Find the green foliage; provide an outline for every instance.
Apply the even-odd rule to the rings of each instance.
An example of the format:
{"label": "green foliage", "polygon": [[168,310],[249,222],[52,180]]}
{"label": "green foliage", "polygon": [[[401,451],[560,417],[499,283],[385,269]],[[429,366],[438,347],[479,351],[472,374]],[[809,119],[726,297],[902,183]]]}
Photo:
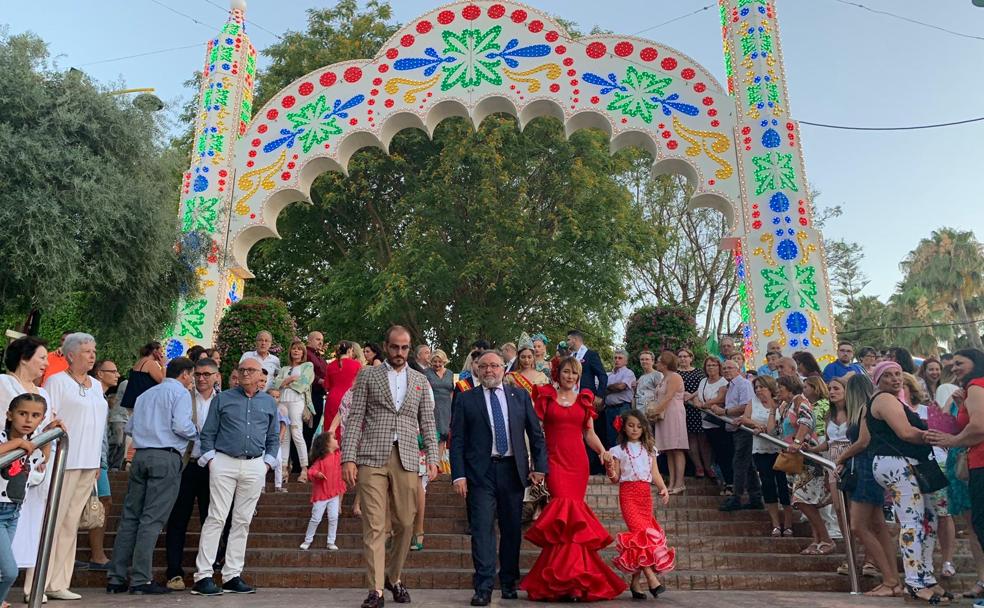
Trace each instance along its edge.
{"label": "green foliage", "polygon": [[658,356],[662,350],[671,350],[675,352],[685,347],[695,352],[694,366],[699,367],[706,353],[703,340],[698,336],[693,309],[679,306],[644,306],[634,311],[630,316],[625,328],[625,345],[630,357],[630,366],[639,374],[638,357],[639,353],[648,349]]}
{"label": "green foliage", "polygon": [[[348,165],[349,175],[325,174],[312,185],[312,205],[287,207],[277,222],[283,241],[263,241],[253,248],[250,264],[258,278],[250,285],[251,292],[284,298],[303,327],[324,331],[328,340],[378,338],[382,329],[395,322],[407,326],[416,340],[426,339],[454,356],[479,336],[498,343],[517,339],[522,330],[560,336],[571,327],[581,327],[594,347],[603,348],[612,341],[612,328],[627,297],[632,263],[657,252],[661,234],[632,203],[631,197],[616,177],[629,167],[625,155],[611,157],[603,133],[581,131],[567,140],[562,127],[555,119],[534,119],[521,134],[513,118],[496,115],[486,119],[477,131],[458,118],[441,123],[431,141],[420,131],[403,131],[392,140],[388,156],[375,149],[358,152]],[[266,51],[273,63],[261,80],[261,101],[306,72],[332,62],[373,55],[397,26],[387,24],[389,6],[371,3],[363,14],[348,0],[329,10],[311,11],[307,33],[293,33]]]}
{"label": "green foliage", "polygon": [[870,346],[881,351],[892,345],[884,328],[887,323],[888,307],[875,296],[858,296],[841,311],[836,317],[837,334],[839,338],[850,340],[855,346],[856,351],[864,346]]}
{"label": "green foliage", "polygon": [[59,72],[50,67],[46,45],[34,35],[0,36],[0,225],[8,237],[0,240],[0,317],[24,317],[32,310],[41,310],[43,325],[46,315],[55,314],[73,321],[53,320],[52,325],[67,324],[91,330],[100,344],[128,344],[125,353],[161,333],[172,317],[171,302],[196,286],[192,269],[197,256],[182,259],[173,247],[179,236],[175,220],[178,186],[176,166],[185,160],[164,153],[162,129],[157,117],[132,107],[127,98],[110,96],[78,72]]}
{"label": "green foliage", "polygon": [[275,298],[248,296],[228,308],[220,322],[216,338],[216,347],[222,355],[222,373],[226,377],[238,363],[243,353],[255,349],[255,337],[262,330],[269,331],[273,337],[271,352],[278,355],[287,348],[297,333],[296,325],[284,302]]}

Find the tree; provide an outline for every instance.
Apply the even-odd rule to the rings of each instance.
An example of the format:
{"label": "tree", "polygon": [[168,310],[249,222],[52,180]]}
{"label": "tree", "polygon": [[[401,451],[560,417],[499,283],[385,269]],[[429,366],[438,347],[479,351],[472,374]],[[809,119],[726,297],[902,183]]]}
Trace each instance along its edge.
{"label": "tree", "polygon": [[885,327],[888,315],[887,306],[875,296],[858,296],[841,311],[836,317],[839,338],[851,340],[857,347],[868,346],[881,350],[895,343],[887,337]]}
{"label": "tree", "polygon": [[[165,153],[159,119],[130,105],[127,100],[109,95],[79,73],[55,71],[49,64],[46,44],[31,34],[8,36],[0,32],[0,223],[7,238],[0,239],[0,310],[3,318],[53,313],[65,305],[80,310],[79,323],[95,332],[102,348],[113,343],[128,354],[136,345],[161,334],[172,317],[171,302],[197,287],[193,270],[202,252],[192,247],[175,250],[179,235],[175,220],[179,182],[173,179],[175,163],[184,162],[179,156]],[[83,302],[72,302],[79,293]]]}
{"label": "tree", "polygon": [[981,310],[972,308],[974,301],[984,296],[984,248],[972,232],[946,228],[934,230],[929,238],[921,240],[915,249],[901,262],[900,268],[907,274],[900,285],[900,291],[910,299],[921,296],[931,301],[942,303],[948,308],[947,314],[940,314],[939,318],[943,321],[952,319],[960,323],[971,345],[979,349],[983,348],[979,326],[970,313],[980,314]]}
{"label": "tree", "polygon": [[222,355],[222,373],[227,376],[237,365],[243,353],[254,349],[256,336],[261,330],[269,331],[274,338],[270,351],[276,355],[286,350],[297,335],[296,325],[285,303],[277,299],[251,296],[247,296],[228,308],[220,322],[216,338],[216,346]]}
{"label": "tree", "polygon": [[705,353],[703,343],[697,332],[692,309],[679,306],[645,306],[636,310],[629,316],[625,332],[625,346],[630,355],[630,366],[638,373],[642,370],[638,365],[638,354],[644,350],[651,350],[657,357],[662,350],[670,350],[676,352],[685,347],[695,351],[695,364],[699,367]]}
{"label": "tree", "polygon": [[[633,207],[630,195],[614,178],[628,166],[624,156],[610,157],[606,138],[598,132],[580,132],[566,140],[562,125],[551,119],[533,120],[521,134],[513,118],[497,115],[487,118],[477,131],[461,119],[448,120],[439,126],[432,141],[419,131],[403,131],[391,142],[389,155],[365,149],[351,159],[348,176],[323,174],[312,187],[312,206],[289,206],[277,221],[282,240],[260,242],[249,261],[257,276],[254,292],[282,296],[303,327],[322,329],[332,339],[376,339],[386,326],[396,321],[408,327],[416,340],[425,339],[459,355],[476,336],[499,342],[516,339],[523,330],[560,335],[574,325],[584,330],[597,347],[611,341],[611,329],[628,294],[626,287],[632,262],[654,253],[659,242],[657,230]],[[267,51],[274,63],[263,77],[261,100],[309,70],[331,62],[372,55],[395,27],[380,23],[388,17],[388,6],[372,3],[360,14],[354,2],[342,2],[333,9],[311,11],[307,33],[291,33]]]}

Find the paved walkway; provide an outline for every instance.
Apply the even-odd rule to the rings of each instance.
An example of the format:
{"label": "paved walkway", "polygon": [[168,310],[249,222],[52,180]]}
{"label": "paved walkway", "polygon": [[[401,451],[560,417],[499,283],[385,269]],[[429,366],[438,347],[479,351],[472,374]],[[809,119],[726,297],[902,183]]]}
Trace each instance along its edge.
{"label": "paved walkway", "polygon": [[[358,608],[365,596],[365,590],[341,589],[324,590],[312,589],[263,589],[252,595],[203,598],[185,592],[156,597],[122,595],[109,595],[100,589],[75,589],[84,596],[82,602],[57,602],[71,608],[122,607],[186,608],[285,608]],[[606,608],[678,607],[697,608],[761,608],[765,606],[807,608],[840,608],[901,606],[902,598],[873,599],[846,594],[793,592],[713,591],[671,591],[661,596],[658,602],[651,600],[646,602],[624,599],[595,605]],[[411,592],[413,599],[411,606],[435,608],[468,608],[471,595],[468,591],[452,590],[420,590]],[[525,601],[502,601],[495,592],[492,606],[514,608],[543,608],[544,603]]]}

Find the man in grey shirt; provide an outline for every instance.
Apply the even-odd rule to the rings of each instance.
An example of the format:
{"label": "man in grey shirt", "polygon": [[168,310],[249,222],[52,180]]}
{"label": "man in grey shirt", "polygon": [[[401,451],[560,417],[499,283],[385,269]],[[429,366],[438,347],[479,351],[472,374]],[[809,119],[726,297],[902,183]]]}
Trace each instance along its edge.
{"label": "man in grey shirt", "polygon": [[[116,536],[108,577],[107,593],[120,593],[128,590],[132,594],[164,594],[171,590],[152,581],[152,559],[157,540],[177,497],[181,474],[181,455],[189,441],[198,437],[197,429],[192,420],[190,388],[194,363],[186,357],[177,357],[168,364],[164,381],[146,391],[137,398],[132,416],[127,425],[127,433],[131,435],[136,451],[132,462],[122,518]],[[129,571],[131,586],[126,585]]]}
{"label": "man in grey shirt", "polygon": [[[208,516],[202,528],[196,563],[195,583],[190,593],[198,595],[220,595],[224,593],[253,593],[254,589],[241,579],[249,526],[268,471],[279,464],[276,457],[279,449],[279,421],[276,401],[263,390],[262,362],[255,357],[245,356],[239,363],[239,386],[221,393],[213,400],[200,436],[201,454],[198,464],[209,469],[210,504]],[[232,518],[225,562],[222,568],[223,585],[220,589],[212,579],[214,562],[221,533],[231,508]]]}
{"label": "man in grey shirt", "polygon": [[[734,494],[718,508],[722,511],[731,511],[743,509],[764,509],[760,480],[752,458],[753,437],[751,433],[736,429],[729,425],[727,430],[734,430],[733,484]],[[753,384],[741,374],[737,364],[731,360],[725,360],[722,365],[722,375],[729,383],[725,399],[724,414],[729,417],[737,419],[744,415],[754,396]],[[747,503],[742,503],[742,496],[747,491],[749,499]]]}

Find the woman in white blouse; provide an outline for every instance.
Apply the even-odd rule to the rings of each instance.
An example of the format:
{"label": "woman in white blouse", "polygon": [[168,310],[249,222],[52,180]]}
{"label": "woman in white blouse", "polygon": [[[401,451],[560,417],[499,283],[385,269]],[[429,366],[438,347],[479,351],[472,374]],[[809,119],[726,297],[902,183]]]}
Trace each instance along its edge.
{"label": "woman in white blouse", "polygon": [[[44,387],[50,395],[52,413],[64,422],[70,438],[66,459],[66,466],[45,590],[49,598],[66,600],[77,599],[81,596],[69,590],[75,560],[78,528],[81,514],[95,485],[100,470],[103,440],[106,431],[108,408],[101,386],[88,373],[96,361],[96,345],[94,337],[85,333],[74,333],[66,337],[62,349],[69,363],[68,369],[48,378]],[[29,594],[31,572],[24,590]]]}

